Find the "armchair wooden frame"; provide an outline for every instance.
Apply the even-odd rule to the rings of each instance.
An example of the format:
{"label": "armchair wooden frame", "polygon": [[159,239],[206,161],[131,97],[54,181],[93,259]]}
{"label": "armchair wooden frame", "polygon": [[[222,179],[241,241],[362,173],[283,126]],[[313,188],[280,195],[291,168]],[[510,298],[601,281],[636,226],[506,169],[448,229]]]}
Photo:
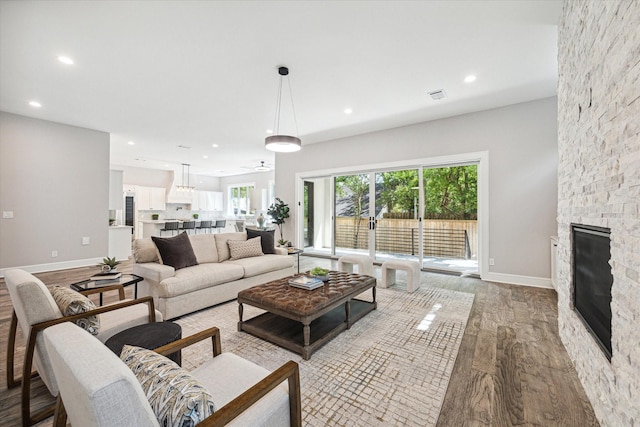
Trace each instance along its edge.
{"label": "armchair wooden frame", "polygon": [[[39,410],[32,415],[30,406],[31,390],[31,380],[39,374],[32,371],[37,334],[51,326],[61,323],[80,319],[139,304],[148,304],[149,312],[149,322],[156,322],[155,309],[152,297],[145,297],[134,300],[125,301],[106,306],[99,307],[93,310],[71,316],[67,316],[38,323],[31,326],[27,341],[21,378],[15,378],[14,371],[15,342],[18,323],[16,312],[13,310],[10,327],[7,351],[7,387],[12,388],[21,384],[21,403],[22,423],[23,427],[27,427],[37,423],[49,417],[54,414],[55,404]],[[86,295],[114,290],[118,290],[120,301],[124,300],[124,289],[122,285],[117,284],[83,291],[82,294]]]}
{"label": "armchair wooden frame", "polygon": [[[289,361],[270,374],[223,407],[218,409],[211,415],[197,425],[204,427],[217,427],[226,425],[250,407],[285,380],[288,380],[290,424],[291,427],[302,427],[299,365],[293,361]],[[220,331],[216,326],[155,349],[157,353],[166,356],[203,340],[211,337],[213,358],[221,354],[221,348]],[[54,418],[54,427],[64,427],[66,423],[66,416],[60,394],[56,403],[56,412]]]}

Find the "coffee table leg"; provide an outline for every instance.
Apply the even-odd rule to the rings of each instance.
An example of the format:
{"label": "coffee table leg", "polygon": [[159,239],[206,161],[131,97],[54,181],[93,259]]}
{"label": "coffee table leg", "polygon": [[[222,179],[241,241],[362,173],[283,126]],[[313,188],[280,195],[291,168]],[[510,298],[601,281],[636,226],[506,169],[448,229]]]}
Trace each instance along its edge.
{"label": "coffee table leg", "polygon": [[240,302],[238,306],[239,316],[239,320],[237,328],[238,328],[238,331],[242,331],[242,327],[243,311],[243,304],[241,303]]}
{"label": "coffee table leg", "polygon": [[372,287],[373,301],[373,306],[375,310],[377,308],[376,295],[376,286],[374,286]]}
{"label": "coffee table leg", "polygon": [[309,350],[310,336],[310,328],[309,324],[303,324],[303,350],[302,355],[304,360],[309,360],[310,356]]}
{"label": "coffee table leg", "polygon": [[345,311],[346,319],[347,329],[350,329],[351,325],[350,312],[350,301],[347,301],[345,304]]}

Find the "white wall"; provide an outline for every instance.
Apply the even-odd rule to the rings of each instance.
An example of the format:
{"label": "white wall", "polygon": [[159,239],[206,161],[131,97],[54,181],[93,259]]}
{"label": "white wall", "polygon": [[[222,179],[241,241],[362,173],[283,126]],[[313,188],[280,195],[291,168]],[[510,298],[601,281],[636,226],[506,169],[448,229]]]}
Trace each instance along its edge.
{"label": "white wall", "polygon": [[[109,156],[109,134],[102,132],[26,117],[0,111],[0,211],[13,211],[14,219],[0,219],[0,268],[21,267],[31,271],[43,271],[92,264],[99,258],[107,256],[108,248]],[[82,246],[82,237],[90,237],[90,245]],[[58,252],[58,257],[53,258],[50,253],[54,250]]]}
{"label": "white wall", "polygon": [[[220,186],[219,191],[224,192],[224,200],[225,212],[227,212],[228,200],[228,189],[229,185],[252,183],[255,185],[253,196],[251,202],[251,209],[261,210],[262,204],[262,198],[263,190],[267,190],[266,192],[268,195],[269,182],[274,180],[274,170],[266,172],[258,172],[240,175],[225,177],[220,178]],[[267,207],[271,203],[267,201]]]}
{"label": "white wall", "polygon": [[[556,234],[557,178],[557,113],[556,98],[552,97],[525,103],[377,132],[314,144],[303,144],[303,149],[296,153],[276,153],[276,194],[291,205],[295,203],[295,173],[340,168],[485,151],[489,153],[489,257],[495,259],[495,266],[488,267],[493,279],[507,282],[550,286],[550,254],[549,237]],[[294,236],[294,220],[285,224],[285,234]]]}

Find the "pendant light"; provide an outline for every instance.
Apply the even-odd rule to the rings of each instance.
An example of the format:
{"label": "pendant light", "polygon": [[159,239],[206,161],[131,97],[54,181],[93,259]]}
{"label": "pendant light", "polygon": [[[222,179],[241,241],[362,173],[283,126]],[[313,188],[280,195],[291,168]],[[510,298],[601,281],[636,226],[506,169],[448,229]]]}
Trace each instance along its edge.
{"label": "pendant light", "polygon": [[[285,135],[279,135],[279,126],[281,109],[282,93],[282,85],[284,77],[289,75],[289,68],[282,66],[277,69],[280,76],[279,88],[276,105],[276,114],[274,128],[274,134],[265,138],[265,148],[272,151],[279,152],[294,152],[301,149],[301,140],[297,136]],[[298,133],[297,122],[295,112],[290,82],[287,77],[292,111],[297,135]]]}
{"label": "pendant light", "polygon": [[[182,185],[177,186],[177,191],[184,192],[192,192],[196,189],[194,188],[196,187],[190,186],[189,180],[190,168],[190,164],[184,164],[183,162],[182,167]],[[185,183],[185,165],[187,169],[186,172],[186,186]]]}

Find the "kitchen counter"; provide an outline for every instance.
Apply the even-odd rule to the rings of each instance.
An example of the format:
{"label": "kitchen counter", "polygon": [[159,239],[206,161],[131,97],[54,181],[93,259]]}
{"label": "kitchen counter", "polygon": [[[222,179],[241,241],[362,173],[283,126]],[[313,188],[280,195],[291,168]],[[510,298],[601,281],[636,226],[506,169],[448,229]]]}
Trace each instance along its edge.
{"label": "kitchen counter", "polygon": [[[160,236],[160,229],[164,228],[165,222],[176,222],[195,221],[197,225],[204,219],[191,220],[187,219],[160,219],[156,220],[140,220],[142,232],[142,237]],[[216,232],[226,232],[235,231],[234,223],[237,220],[233,219],[226,219],[226,227],[223,229],[216,229]],[[169,237],[176,234],[175,233],[165,232],[162,237]],[[216,221],[216,219],[212,219],[212,221]],[[218,220],[222,220],[219,217]]]}

